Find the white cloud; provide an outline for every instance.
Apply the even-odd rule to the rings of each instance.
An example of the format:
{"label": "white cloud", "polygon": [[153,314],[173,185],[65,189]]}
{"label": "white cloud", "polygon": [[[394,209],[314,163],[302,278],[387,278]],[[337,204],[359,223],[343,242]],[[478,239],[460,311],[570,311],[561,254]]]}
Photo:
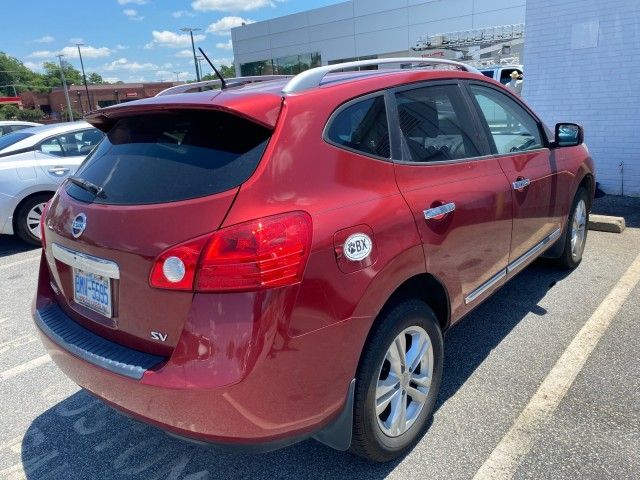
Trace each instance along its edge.
{"label": "white cloud", "polygon": [[[144,46],[147,48],[152,48],[155,46],[159,46],[173,48],[181,48],[191,46],[191,36],[187,33],[179,34],[174,32],[165,30],[161,31],[154,30],[152,33],[152,41]],[[207,36],[200,34],[194,34],[193,38],[195,42],[204,40]]]}
{"label": "white cloud", "polygon": [[111,83],[115,83],[121,80],[119,79],[121,78],[113,76],[111,77],[103,77],[103,80],[106,82]]}
{"label": "white cloud", "polygon": [[[113,51],[107,47],[81,46],[81,49],[83,58],[100,58],[110,56]],[[74,58],[78,58],[78,51],[77,46],[68,46],[62,49],[60,53],[68,57]]]}
{"label": "white cloud", "polygon": [[269,6],[275,6],[272,0],[194,0],[191,4],[192,8],[197,11],[221,11],[225,12],[250,11]]}
{"label": "white cloud", "polygon": [[36,70],[34,71],[42,70],[43,66],[42,62],[37,62],[25,61],[27,62],[23,62],[24,66],[30,69],[31,70]]}
{"label": "white cloud", "polygon": [[54,37],[49,35],[45,35],[45,36],[33,40],[34,43],[51,43],[55,41],[55,39]]}
{"label": "white cloud", "polygon": [[167,62],[163,64],[162,63],[161,68],[166,69],[173,68],[173,64],[171,62]]}
{"label": "white cloud", "polygon": [[80,37],[74,37],[69,39],[69,43],[75,44],[79,43],[83,43],[84,39]]}
{"label": "white cloud", "polygon": [[186,49],[182,50],[181,50],[173,55],[176,57],[181,58],[191,58],[193,57],[193,53],[192,50]]}
{"label": "white cloud", "polygon": [[158,66],[152,63],[139,63],[134,61],[132,62],[125,58],[120,58],[103,66],[103,71],[142,71],[157,70]]}
{"label": "white cloud", "polygon": [[132,4],[141,5],[149,3],[148,0],[117,0],[117,1],[119,5],[123,5]]}
{"label": "white cloud", "polygon": [[156,76],[162,78],[168,78],[172,76],[173,74],[173,72],[172,71],[164,70],[159,70],[156,72]]}
{"label": "white cloud", "polygon": [[58,54],[56,53],[58,52],[43,50],[39,50],[33,52],[28,55],[28,57],[33,58],[46,58],[53,57]]}
{"label": "white cloud", "polygon": [[115,50],[125,50],[129,49],[129,47],[124,45],[118,44],[117,46],[116,44]]}
{"label": "white cloud", "polygon": [[216,43],[216,48],[222,49],[225,50],[232,50],[233,47],[231,38],[230,40],[229,38],[228,42],[220,43]]}
{"label": "white cloud", "polygon": [[226,16],[215,22],[210,24],[206,30],[206,32],[210,33],[214,33],[218,35],[230,35],[231,28],[239,27],[244,24],[254,23],[254,20],[249,19],[245,19],[241,17],[237,16]]}
{"label": "white cloud", "polygon": [[196,15],[195,14],[189,11],[185,10],[180,10],[172,12],[172,16],[175,18],[189,17],[193,17]]}
{"label": "white cloud", "polygon": [[124,11],[123,9],[123,14],[129,18],[131,20],[137,21],[141,21],[145,18],[144,17],[139,15],[138,14],[137,10],[133,9],[125,9]]}

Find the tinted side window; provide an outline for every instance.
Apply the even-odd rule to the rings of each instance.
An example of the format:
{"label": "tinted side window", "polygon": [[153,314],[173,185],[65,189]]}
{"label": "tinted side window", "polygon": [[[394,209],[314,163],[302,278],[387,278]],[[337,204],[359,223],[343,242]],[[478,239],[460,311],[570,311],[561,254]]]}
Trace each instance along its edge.
{"label": "tinted side window", "polygon": [[62,147],[57,136],[44,141],[39,145],[38,149],[42,152],[50,155],[57,156],[63,156],[65,155]]}
{"label": "tinted side window", "polygon": [[411,161],[418,162],[428,162],[461,159],[479,156],[479,149],[472,139],[474,129],[458,87],[453,85],[436,85],[396,93],[398,114],[405,150],[409,152]]}
{"label": "tinted side window", "polygon": [[503,154],[532,150],[543,147],[543,141],[536,121],[524,108],[505,94],[494,89],[476,85],[471,85],[471,89],[477,101],[495,144],[496,153]]}
{"label": "tinted side window", "polygon": [[386,158],[390,158],[390,148],[388,127],[384,97],[382,95],[367,99],[351,105],[340,111],[332,120],[327,131],[326,138],[332,143],[370,155]]}

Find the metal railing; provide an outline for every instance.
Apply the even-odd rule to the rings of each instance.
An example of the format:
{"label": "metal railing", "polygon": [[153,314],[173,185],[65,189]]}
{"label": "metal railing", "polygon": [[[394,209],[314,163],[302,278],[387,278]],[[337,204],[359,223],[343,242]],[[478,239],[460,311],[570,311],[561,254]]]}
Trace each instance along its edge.
{"label": "metal railing", "polygon": [[437,59],[417,57],[401,57],[397,58],[391,58],[364,60],[341,63],[330,65],[317,67],[303,72],[297,75],[288,82],[283,89],[283,93],[288,94],[297,93],[302,91],[320,86],[322,81],[327,74],[345,69],[394,64],[426,66],[452,66],[467,72],[481,74],[476,68],[463,63],[444,59]]}
{"label": "metal railing", "polygon": [[[209,80],[184,84],[168,88],[155,95],[158,96],[171,95],[183,93],[188,93],[193,90],[197,90],[208,87],[220,86],[222,82],[218,79]],[[279,80],[293,78],[291,75],[266,75],[262,76],[254,76],[236,77],[225,79],[227,86],[235,86],[250,83],[255,83],[275,80]]]}

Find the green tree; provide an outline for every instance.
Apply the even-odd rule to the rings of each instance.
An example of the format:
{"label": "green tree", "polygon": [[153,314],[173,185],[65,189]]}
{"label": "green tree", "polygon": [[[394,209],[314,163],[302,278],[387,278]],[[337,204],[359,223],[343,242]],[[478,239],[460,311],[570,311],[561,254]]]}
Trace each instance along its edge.
{"label": "green tree", "polygon": [[[224,78],[232,78],[236,76],[235,71],[235,66],[220,65],[218,69]],[[214,80],[219,78],[213,72],[202,76],[202,80]]]}
{"label": "green tree", "polygon": [[44,82],[42,76],[32,71],[28,68],[19,60],[0,51],[0,95],[12,96],[28,89],[39,91],[46,91],[47,87]]}
{"label": "green tree", "polygon": [[87,77],[87,80],[88,84],[91,84],[98,85],[107,83],[103,80],[102,76],[95,72],[91,72]]}
{"label": "green tree", "polygon": [[7,120],[11,119],[15,119],[17,115],[20,110],[19,109],[16,105],[11,104],[8,104],[4,105],[0,105],[0,119],[4,119]]}
{"label": "green tree", "polygon": [[16,116],[18,120],[29,121],[36,122],[44,117],[44,112],[39,108],[37,109],[26,109],[18,110]]}
{"label": "green tree", "polygon": [[[44,79],[46,84],[51,87],[57,87],[62,86],[62,82],[60,72],[60,67],[58,63],[52,62],[46,62],[43,64],[44,72]],[[83,83],[81,73],[68,62],[64,61],[62,63],[67,84],[68,85],[80,85]]]}

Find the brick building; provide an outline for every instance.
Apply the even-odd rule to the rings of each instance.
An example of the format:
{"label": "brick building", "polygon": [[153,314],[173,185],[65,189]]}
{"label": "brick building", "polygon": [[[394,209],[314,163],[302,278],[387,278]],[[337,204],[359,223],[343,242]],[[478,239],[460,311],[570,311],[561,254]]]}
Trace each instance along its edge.
{"label": "brick building", "polygon": [[[100,108],[120,103],[154,96],[163,90],[179,83],[173,82],[158,82],[154,83],[137,83],[94,85],[88,85],[91,104],[87,100],[87,94],[84,85],[72,85],[68,87],[72,109],[81,114]],[[20,95],[24,108],[40,108],[47,114],[57,117],[67,108],[64,90],[60,87],[54,89],[49,93],[24,92]]]}
{"label": "brick building", "polygon": [[584,125],[586,141],[596,164],[596,175],[602,189],[607,193],[640,196],[640,90],[638,82],[640,71],[640,9],[638,0],[612,0],[605,2],[598,0],[529,0],[526,6],[525,78],[523,96],[550,126],[560,121],[575,121]]}

